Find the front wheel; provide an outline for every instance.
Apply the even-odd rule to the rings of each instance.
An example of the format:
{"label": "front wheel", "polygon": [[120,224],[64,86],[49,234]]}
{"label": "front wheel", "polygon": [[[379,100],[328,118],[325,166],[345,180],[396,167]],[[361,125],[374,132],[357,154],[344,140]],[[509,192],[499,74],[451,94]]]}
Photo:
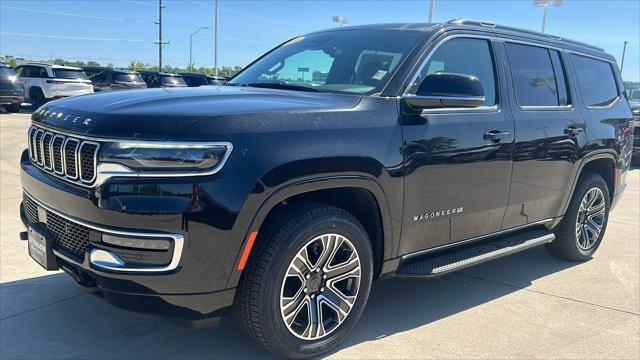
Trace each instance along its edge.
{"label": "front wheel", "polygon": [[7,112],[12,113],[16,113],[20,111],[21,109],[21,104],[19,103],[11,103],[13,104],[6,105],[5,108]]}
{"label": "front wheel", "polygon": [[595,253],[601,242],[606,229],[609,213],[610,201],[608,188],[603,178],[595,173],[588,173],[582,178],[577,187],[563,220],[555,231],[556,239],[551,243],[547,245],[548,250],[555,255],[573,261],[580,261],[588,259]]}
{"label": "front wheel", "polygon": [[344,339],[360,318],[368,297],[373,273],[373,256],[367,233],[355,217],[342,209],[318,203],[296,204],[268,226],[261,235],[243,276],[238,294],[237,310],[242,327],[252,338],[279,357],[288,358],[303,358],[317,356],[331,350]]}

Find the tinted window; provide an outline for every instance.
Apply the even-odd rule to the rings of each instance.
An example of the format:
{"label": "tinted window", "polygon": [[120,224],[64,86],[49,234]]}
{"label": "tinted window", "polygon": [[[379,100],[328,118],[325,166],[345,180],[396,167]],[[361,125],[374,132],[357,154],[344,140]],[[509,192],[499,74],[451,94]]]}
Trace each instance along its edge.
{"label": "tinted window", "polygon": [[190,86],[195,87],[204,85],[208,85],[207,84],[206,78],[195,76],[183,76],[184,81]]}
{"label": "tinted window", "polygon": [[113,76],[113,80],[116,82],[144,82],[143,78],[137,73],[114,73]]}
{"label": "tinted window", "polygon": [[4,67],[0,67],[0,77],[6,77],[15,76],[16,74],[16,73],[12,68],[2,66]]}
{"label": "tinted window", "polygon": [[[516,97],[519,105],[524,106],[554,106],[565,105],[567,101],[565,96],[560,96],[552,62],[552,56],[550,50],[545,48],[511,43],[507,43],[506,47],[513,79]],[[562,92],[566,95],[566,85]],[[564,76],[562,82],[564,85]],[[564,97],[561,102],[561,97]]]}
{"label": "tinted window", "polygon": [[359,31],[329,31],[295,38],[277,48],[244,70],[230,81],[230,85],[252,84],[263,87],[282,85],[292,85],[289,89],[311,91],[367,94],[382,90],[403,59],[415,45],[421,35],[416,32],[406,31],[357,30]]}
{"label": "tinted window", "polygon": [[162,83],[165,85],[182,86],[186,86],[186,84],[183,78],[178,76],[163,76],[162,79]]}
{"label": "tinted window", "polygon": [[107,81],[107,72],[103,70],[85,70],[85,72],[89,79],[93,81],[94,82],[102,83],[106,83]]}
{"label": "tinted window", "polygon": [[572,55],[572,58],[576,73],[579,87],[582,94],[582,97],[587,106],[605,106],[611,104],[618,96],[618,90],[611,66],[608,62],[598,60],[577,55]]}
{"label": "tinted window", "polygon": [[54,70],[54,77],[62,79],[88,79],[84,72],[81,70],[56,69],[55,69]]}
{"label": "tinted window", "polygon": [[465,39],[461,38],[451,40],[446,42],[439,47],[430,58],[422,70],[418,79],[412,86],[411,93],[414,93],[420,83],[427,75],[440,72],[452,73],[468,75],[472,75],[476,77],[481,81],[485,94],[485,106],[491,106],[496,104],[496,87],[495,74],[492,53],[489,41],[480,39]]}

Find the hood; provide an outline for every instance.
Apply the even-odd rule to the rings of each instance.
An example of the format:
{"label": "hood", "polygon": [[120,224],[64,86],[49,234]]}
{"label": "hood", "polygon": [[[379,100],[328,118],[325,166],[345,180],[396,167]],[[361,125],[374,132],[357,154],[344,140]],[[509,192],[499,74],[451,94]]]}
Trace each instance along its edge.
{"label": "hood", "polygon": [[164,140],[171,132],[200,120],[233,115],[285,112],[299,112],[322,111],[353,108],[361,100],[360,96],[245,87],[216,86],[193,88],[149,89],[99,93],[74,97],[51,102],[38,109],[32,116],[34,123],[39,123],[72,133],[109,138]]}

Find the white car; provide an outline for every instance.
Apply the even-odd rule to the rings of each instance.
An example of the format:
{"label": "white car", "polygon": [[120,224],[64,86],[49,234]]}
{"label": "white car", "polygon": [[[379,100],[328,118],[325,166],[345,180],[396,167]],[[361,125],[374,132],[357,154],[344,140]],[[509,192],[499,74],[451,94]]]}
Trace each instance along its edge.
{"label": "white car", "polygon": [[88,78],[81,68],[66,66],[34,63],[20,65],[16,67],[16,72],[23,83],[25,97],[27,102],[31,103],[34,109],[39,107],[48,101],[65,97],[88,94],[93,92],[92,82]]}

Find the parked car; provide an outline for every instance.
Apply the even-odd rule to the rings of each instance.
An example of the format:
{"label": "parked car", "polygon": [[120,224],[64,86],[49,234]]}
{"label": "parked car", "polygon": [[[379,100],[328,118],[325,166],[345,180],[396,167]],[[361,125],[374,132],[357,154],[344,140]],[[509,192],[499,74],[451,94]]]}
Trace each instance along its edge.
{"label": "parked car", "polygon": [[61,98],[92,93],[93,89],[91,82],[81,68],[75,67],[56,65],[37,63],[31,63],[27,64],[16,66],[16,72],[22,82],[26,99],[30,103],[35,110],[48,101]]}
{"label": "parked car", "polygon": [[20,111],[22,102],[24,101],[24,93],[20,82],[17,78],[15,70],[11,67],[4,64],[0,64],[0,106],[3,106],[7,112],[15,113]]}
{"label": "parked car", "polygon": [[196,87],[208,85],[220,85],[224,84],[227,80],[225,77],[219,76],[214,76],[205,74],[191,73],[180,73],[179,75],[183,78],[189,87]]}
{"label": "parked car", "polygon": [[640,166],[640,103],[636,103],[631,105],[631,109],[633,114],[634,122],[634,130],[633,151],[633,162],[635,166]]}
{"label": "parked car", "polygon": [[94,88],[94,92],[105,91],[146,88],[147,87],[145,82],[137,71],[134,71],[122,69],[115,69],[107,67],[84,67],[83,69],[85,73],[92,82]]}
{"label": "parked car", "polygon": [[186,87],[188,86],[185,81],[180,75],[170,73],[147,71],[140,71],[140,75],[144,80],[148,88],[152,88],[165,87],[169,88],[176,87]]}
{"label": "parked car", "polygon": [[624,191],[632,144],[632,115],[614,57],[599,48],[550,35],[470,20],[458,20],[443,24],[396,24],[337,28],[296,37],[256,60],[223,86],[130,93],[120,92],[67,99],[50,104],[33,114],[28,149],[21,158],[21,178],[24,195],[21,210],[31,257],[47,270],[62,269],[83,286],[101,293],[108,302],[127,309],[186,319],[200,325],[211,324],[233,305],[244,331],[282,359],[323,355],[345,339],[361,317],[374,279],[393,277],[415,279],[431,278],[544,244],[551,253],[569,261],[586,261],[594,255],[605,234],[609,213]]}

